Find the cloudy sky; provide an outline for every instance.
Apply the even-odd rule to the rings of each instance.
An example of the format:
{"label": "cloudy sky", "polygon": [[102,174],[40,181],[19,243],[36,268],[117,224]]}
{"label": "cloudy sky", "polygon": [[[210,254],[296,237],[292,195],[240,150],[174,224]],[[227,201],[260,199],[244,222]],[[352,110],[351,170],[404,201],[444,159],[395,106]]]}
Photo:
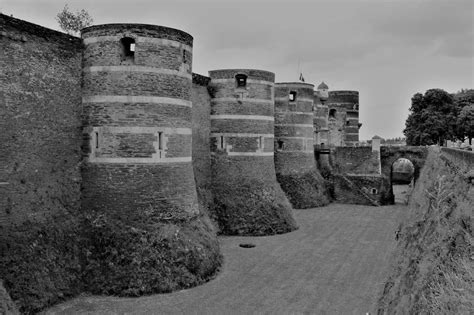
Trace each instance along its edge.
{"label": "cloudy sky", "polygon": [[267,70],[275,73],[277,82],[298,80],[300,68],[307,82],[317,84],[324,80],[332,90],[358,90],[360,94],[361,139],[368,139],[376,134],[386,138],[401,137],[412,95],[417,92],[423,92],[430,88],[441,88],[449,92],[455,92],[461,89],[474,87],[474,0],[419,1],[413,0],[344,0],[312,0],[202,0],[67,0],[0,0],[0,12],[54,29],[59,29],[55,17],[67,1],[71,10],[86,9],[94,19],[94,24],[131,22],[163,25],[183,30],[194,36],[194,56],[193,71],[205,75],[209,70],[241,67]]}

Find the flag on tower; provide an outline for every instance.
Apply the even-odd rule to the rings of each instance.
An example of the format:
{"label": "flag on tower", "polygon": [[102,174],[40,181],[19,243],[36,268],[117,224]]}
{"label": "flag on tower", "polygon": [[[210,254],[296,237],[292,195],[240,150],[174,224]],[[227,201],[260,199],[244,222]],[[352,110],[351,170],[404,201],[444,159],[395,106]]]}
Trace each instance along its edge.
{"label": "flag on tower", "polygon": [[304,78],[301,72],[300,71],[300,75],[299,80],[303,82],[305,82]]}

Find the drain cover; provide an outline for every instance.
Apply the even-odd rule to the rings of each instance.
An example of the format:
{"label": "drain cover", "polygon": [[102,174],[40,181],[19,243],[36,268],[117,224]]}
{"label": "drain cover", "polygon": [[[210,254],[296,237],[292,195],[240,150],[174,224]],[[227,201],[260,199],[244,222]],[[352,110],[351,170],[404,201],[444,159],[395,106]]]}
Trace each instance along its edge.
{"label": "drain cover", "polygon": [[256,246],[255,244],[249,243],[243,243],[238,245],[241,247],[244,248],[252,248]]}

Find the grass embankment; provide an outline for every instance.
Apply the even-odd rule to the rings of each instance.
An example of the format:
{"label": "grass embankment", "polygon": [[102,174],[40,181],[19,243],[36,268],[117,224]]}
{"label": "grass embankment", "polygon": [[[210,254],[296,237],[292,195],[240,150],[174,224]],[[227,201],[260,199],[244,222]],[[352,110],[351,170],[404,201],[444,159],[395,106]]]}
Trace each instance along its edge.
{"label": "grass embankment", "polygon": [[468,169],[460,169],[447,159],[441,157],[440,153],[433,150],[429,154],[424,168],[410,198],[407,219],[399,228],[399,242],[393,260],[394,265],[379,302],[378,314],[392,313],[415,314],[421,313],[432,314],[470,313],[474,308],[474,241],[473,228],[474,185],[470,182]]}
{"label": "grass embankment", "polygon": [[297,209],[304,209],[323,206],[328,204],[330,201],[327,184],[325,180],[317,170],[315,170],[302,174],[293,174],[287,175],[277,174],[277,179],[293,207]]}
{"label": "grass embankment", "polygon": [[[206,216],[197,217],[182,222],[146,224],[128,224],[104,215],[89,215],[79,219],[69,220],[59,217],[40,223],[25,222],[20,226],[4,229],[0,235],[1,266],[0,279],[3,279],[5,287],[21,313],[32,314],[40,311],[49,306],[83,292],[99,294],[126,296],[137,296],[145,294],[168,292],[198,285],[211,279],[217,272],[222,262],[222,258],[214,229]],[[2,308],[10,307],[7,295],[1,297]]]}
{"label": "grass embankment", "polygon": [[249,235],[258,236],[280,234],[290,232],[297,229],[297,224],[293,217],[291,205],[280,187],[277,183],[265,182],[257,180],[239,178],[239,180],[230,180],[216,184],[213,188],[214,196],[214,200],[211,211],[213,219],[218,223],[220,234],[229,235]]}

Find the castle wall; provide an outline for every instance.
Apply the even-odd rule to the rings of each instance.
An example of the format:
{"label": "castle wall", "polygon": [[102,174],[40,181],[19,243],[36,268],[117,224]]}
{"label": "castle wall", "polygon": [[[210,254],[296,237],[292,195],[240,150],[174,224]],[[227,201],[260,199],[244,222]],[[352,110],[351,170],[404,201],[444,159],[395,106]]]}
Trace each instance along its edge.
{"label": "castle wall", "polygon": [[1,123],[0,142],[0,249],[0,278],[22,312],[34,312],[65,297],[77,293],[79,280],[77,234],[81,176],[79,168],[80,163],[81,127],[80,117],[81,91],[81,43],[80,39],[33,24],[0,14],[0,119]]}
{"label": "castle wall", "polygon": [[[87,274],[85,279],[92,292],[132,295],[155,292],[164,292],[197,284],[214,272],[220,263],[217,241],[207,225],[209,220],[199,209],[192,161],[192,74],[191,70],[192,48],[192,36],[179,30],[159,26],[136,24],[109,24],[90,27],[83,30],[82,35],[85,44],[83,70],[83,130],[84,140],[83,151],[85,160],[83,171],[82,209],[93,218],[90,227],[91,243],[100,244],[120,231],[122,237],[130,233],[125,243],[115,240],[109,249],[120,253],[112,264],[104,262],[102,249],[96,247],[90,256],[90,264],[94,266]],[[101,235],[94,232],[97,227],[94,222],[99,219],[107,222],[110,234]],[[139,263],[122,262],[120,257],[140,256],[151,256]],[[141,231],[148,241],[144,243],[136,234],[136,230]],[[184,258],[190,255],[203,257],[190,262]],[[165,262],[160,262],[164,257],[168,257]]]}
{"label": "castle wall", "polygon": [[[273,158],[274,154],[274,74],[266,71],[243,69],[210,71],[212,96],[211,103],[211,164],[214,198],[215,203],[213,212],[218,221],[221,233],[230,234],[261,235],[287,232],[295,229],[296,225],[291,212],[291,206],[277,182]],[[243,81],[240,87],[238,81],[239,76]]]}
{"label": "castle wall", "polygon": [[314,153],[314,146],[313,109],[314,85],[305,83],[296,82],[292,83],[275,83],[275,153],[274,160],[277,179],[292,204],[295,208],[310,208],[329,203],[328,197],[325,193],[324,181],[316,168]]}

